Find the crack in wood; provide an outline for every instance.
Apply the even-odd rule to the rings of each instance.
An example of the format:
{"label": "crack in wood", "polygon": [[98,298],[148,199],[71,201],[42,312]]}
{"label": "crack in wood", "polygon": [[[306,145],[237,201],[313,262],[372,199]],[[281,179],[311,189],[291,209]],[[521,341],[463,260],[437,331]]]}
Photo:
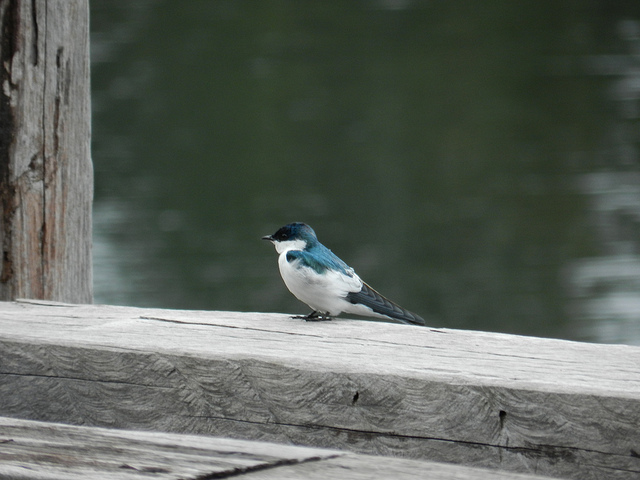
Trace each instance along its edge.
{"label": "crack in wood", "polygon": [[[243,330],[283,334],[293,336],[298,336],[327,339],[327,335],[320,335],[304,332],[303,333],[261,328],[241,326],[237,326],[225,324],[218,324],[172,319],[144,315],[137,317],[143,320],[160,321],[170,323],[185,325],[192,325]],[[359,343],[359,345],[369,345],[380,344],[398,346],[410,346],[427,349],[436,349],[436,346],[426,345],[422,345],[381,340],[362,339],[352,338],[352,340],[362,340],[363,343]]]}
{"label": "crack in wood", "polygon": [[[37,306],[54,307],[64,308],[75,307],[79,307],[79,305],[75,305],[54,301],[43,299],[16,298],[13,302],[17,304],[33,305]],[[62,318],[84,318],[79,316],[74,316],[67,315]]]}
{"label": "crack in wood", "polygon": [[[270,329],[231,325],[227,324],[219,324],[189,321],[145,315],[137,317],[143,320],[157,321],[185,325],[192,325],[235,329],[273,333],[279,333],[294,336],[301,336],[319,338],[326,338],[326,335],[318,335],[305,332],[301,333]],[[438,346],[412,343],[404,341],[400,342],[378,339],[363,338],[361,345],[370,345],[379,344],[405,347],[409,346],[429,350],[437,350]],[[488,355],[499,357],[519,359],[535,359],[536,357],[529,355],[506,354],[495,352],[489,352]],[[429,329],[430,332],[447,334],[451,332],[434,329]],[[359,340],[352,336],[351,340]]]}
{"label": "crack in wood", "polygon": [[[353,433],[361,433],[367,435],[392,437],[395,438],[408,438],[412,439],[440,441],[444,442],[502,449],[510,451],[529,452],[535,453],[540,457],[562,457],[563,454],[557,450],[564,450],[574,452],[583,452],[594,453],[609,456],[616,456],[625,457],[634,456],[631,454],[627,455],[619,454],[591,449],[565,446],[542,444],[531,444],[527,446],[509,446],[490,443],[471,441],[424,436],[416,435],[400,434],[393,432],[370,431],[366,430],[350,429],[342,427],[336,427],[324,425],[310,426],[307,427],[318,428],[325,428]],[[292,426],[305,427],[305,425],[287,425]]]}
{"label": "crack in wood", "polygon": [[18,41],[18,5],[14,2],[4,2],[0,11],[1,23],[0,66],[0,123],[2,127],[0,131],[0,201],[2,205],[2,221],[0,227],[2,239],[2,267],[0,277],[0,282],[4,284],[8,283],[14,275],[12,252],[12,222],[15,209],[15,187],[11,181],[11,148],[13,143],[14,121],[14,113],[11,104],[11,93],[15,86],[12,81],[12,61]]}
{"label": "crack in wood", "polygon": [[[47,209],[47,195],[45,190],[47,182],[46,176],[48,164],[46,144],[47,135],[45,133],[42,138],[42,142],[38,153],[41,157],[40,177],[37,181],[42,185],[41,212],[41,221],[38,239],[39,245],[41,285],[41,293],[33,296],[44,297],[47,280],[46,276],[47,266]],[[45,67],[47,62],[47,37],[46,33],[48,25],[47,8],[44,8],[43,17],[44,15],[44,61]],[[41,128],[42,132],[47,132],[47,106],[43,103],[41,122]],[[32,19],[34,24],[32,29],[36,31],[36,35],[35,40],[37,41],[37,20],[36,1],[32,1]],[[47,75],[45,70],[42,86],[45,96],[47,91]]]}
{"label": "crack in wood", "polygon": [[37,19],[37,0],[31,0],[31,12],[32,30],[31,28],[32,37],[31,41],[32,63],[33,66],[38,66],[39,58],[39,47],[38,43],[39,35],[39,31]]}
{"label": "crack in wood", "polygon": [[[248,420],[206,415],[194,415],[189,418],[213,419],[260,425],[272,425],[297,428],[317,430],[325,429],[334,431],[373,437],[401,438],[442,442],[455,444],[468,445],[474,447],[486,447],[520,453],[535,458],[566,458],[567,452],[571,457],[575,457],[577,452],[593,453],[608,456],[615,456],[624,458],[635,457],[632,452],[627,455],[608,452],[592,449],[544,444],[531,444],[527,446],[510,446],[491,443],[446,438],[430,436],[413,435],[371,430],[355,429],[316,424],[296,424],[279,422],[267,423]],[[640,470],[634,470],[598,465],[601,468],[608,468],[614,470],[628,471],[635,472]]]}
{"label": "crack in wood", "polygon": [[140,316],[139,319],[145,320],[158,321],[177,324],[224,328],[264,332],[274,333],[278,333],[295,336],[300,336],[320,338],[325,338],[321,335],[317,335],[306,333],[291,332],[269,329],[263,329],[250,327],[218,324],[198,322],[185,321],[149,316]]}
{"label": "crack in wood", "polygon": [[159,467],[134,467],[130,465],[126,464],[121,464],[118,468],[122,469],[131,470],[144,473],[156,474],[160,474],[171,473],[171,471],[165,468]]}
{"label": "crack in wood", "polygon": [[[316,456],[300,459],[282,459],[272,462],[252,466],[242,467],[236,467],[230,470],[218,472],[203,474],[192,478],[192,480],[211,480],[229,478],[237,476],[281,467],[283,466],[298,465],[314,462],[329,460],[343,456],[342,454],[332,454],[334,455],[320,456]],[[187,480],[186,478],[181,480]]]}
{"label": "crack in wood", "polygon": [[55,379],[82,382],[92,382],[98,384],[128,385],[133,386],[150,388],[164,390],[175,390],[175,386],[161,386],[157,385],[123,381],[119,380],[105,380],[89,379],[76,377],[55,375],[35,374],[20,373],[4,372],[0,372],[0,376],[4,375],[7,376],[23,378],[38,378]]}

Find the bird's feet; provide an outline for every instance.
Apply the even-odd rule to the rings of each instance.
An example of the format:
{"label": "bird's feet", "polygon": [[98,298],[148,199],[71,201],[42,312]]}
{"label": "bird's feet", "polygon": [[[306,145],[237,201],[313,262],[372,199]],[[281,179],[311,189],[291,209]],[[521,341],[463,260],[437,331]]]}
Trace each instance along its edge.
{"label": "bird's feet", "polygon": [[329,321],[333,318],[329,315],[323,314],[317,311],[314,311],[309,314],[305,316],[303,315],[296,316],[292,316],[291,318],[298,319],[304,319],[304,320],[309,322],[314,321]]}

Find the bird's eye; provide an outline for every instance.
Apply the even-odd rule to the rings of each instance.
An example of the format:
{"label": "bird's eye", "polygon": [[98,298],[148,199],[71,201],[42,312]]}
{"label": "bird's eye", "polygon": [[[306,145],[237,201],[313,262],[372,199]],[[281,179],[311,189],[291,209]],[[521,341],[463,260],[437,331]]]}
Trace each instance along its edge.
{"label": "bird's eye", "polygon": [[283,240],[288,238],[288,234],[284,233],[282,233],[281,236]]}

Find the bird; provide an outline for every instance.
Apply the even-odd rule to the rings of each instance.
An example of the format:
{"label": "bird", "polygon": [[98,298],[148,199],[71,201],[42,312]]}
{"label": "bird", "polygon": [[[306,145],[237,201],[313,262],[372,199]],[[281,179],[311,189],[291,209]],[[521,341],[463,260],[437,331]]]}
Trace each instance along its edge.
{"label": "bird", "polygon": [[354,314],[362,316],[381,318],[405,324],[425,326],[425,321],[422,317],[403,308],[380,294],[361,279],[354,270],[319,241],[314,230],[307,224],[300,222],[285,225],[272,234],[261,238],[271,242],[279,255],[278,263],[281,276],[288,289],[296,298],[310,307],[313,311],[305,316],[293,316],[308,321],[330,320],[342,313]]}

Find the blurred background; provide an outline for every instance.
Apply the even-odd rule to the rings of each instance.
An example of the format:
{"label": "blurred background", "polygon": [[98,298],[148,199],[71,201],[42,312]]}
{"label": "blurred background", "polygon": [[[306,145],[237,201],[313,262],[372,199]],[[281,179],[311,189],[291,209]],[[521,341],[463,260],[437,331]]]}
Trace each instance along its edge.
{"label": "blurred background", "polygon": [[379,0],[299,2],[113,0],[91,3],[93,158],[95,168],[94,243],[95,303],[172,308],[309,313],[289,292],[280,279],[275,250],[259,238],[294,220],[311,224],[324,244],[355,268],[362,278],[385,295],[426,318],[430,325],[604,342],[640,344],[640,2],[600,0],[544,1]]}

